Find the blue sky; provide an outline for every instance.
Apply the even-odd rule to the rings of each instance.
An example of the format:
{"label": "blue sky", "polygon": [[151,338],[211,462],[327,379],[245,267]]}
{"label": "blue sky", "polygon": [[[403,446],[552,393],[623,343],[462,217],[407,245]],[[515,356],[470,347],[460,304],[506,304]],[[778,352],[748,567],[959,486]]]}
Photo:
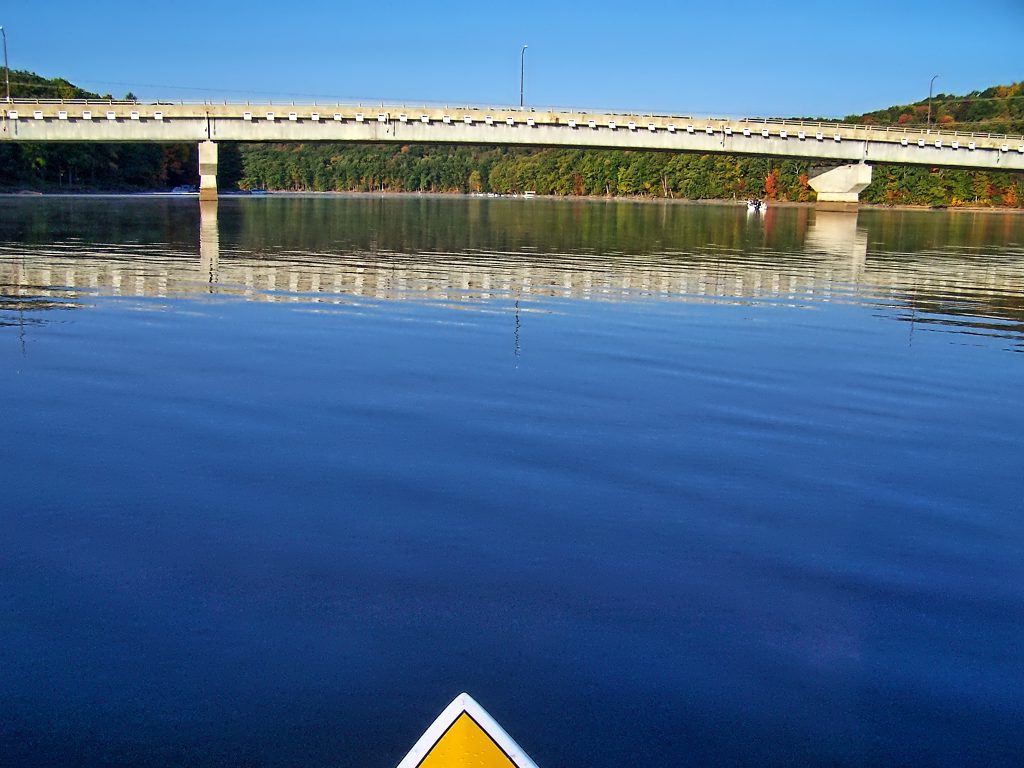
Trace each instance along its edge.
{"label": "blue sky", "polygon": [[43,2],[0,5],[0,23],[7,29],[11,67],[62,76],[91,89],[120,96],[130,90],[142,98],[227,99],[326,99],[489,104],[518,104],[520,49],[526,42],[526,102],[533,105],[647,109],[699,115],[841,116],[927,97],[930,76],[937,73],[936,92],[960,93],[1024,79],[1024,0],[989,0],[985,3],[893,1],[748,2],[744,0],[693,2],[468,2],[352,1],[279,3],[181,0],[177,2]]}

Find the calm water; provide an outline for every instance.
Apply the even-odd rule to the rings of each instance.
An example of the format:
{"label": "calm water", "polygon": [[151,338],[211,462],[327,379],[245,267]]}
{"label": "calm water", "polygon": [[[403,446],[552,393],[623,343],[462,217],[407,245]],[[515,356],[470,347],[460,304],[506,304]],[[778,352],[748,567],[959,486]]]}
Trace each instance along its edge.
{"label": "calm water", "polygon": [[1024,759],[1024,220],[1022,216],[863,211],[858,218],[779,208],[758,219],[741,208],[469,199],[226,199],[203,215],[194,199],[0,199],[0,390],[4,448],[0,472],[0,763],[4,766],[393,766],[454,694],[466,689],[488,708],[541,767],[709,765],[1013,765]]}

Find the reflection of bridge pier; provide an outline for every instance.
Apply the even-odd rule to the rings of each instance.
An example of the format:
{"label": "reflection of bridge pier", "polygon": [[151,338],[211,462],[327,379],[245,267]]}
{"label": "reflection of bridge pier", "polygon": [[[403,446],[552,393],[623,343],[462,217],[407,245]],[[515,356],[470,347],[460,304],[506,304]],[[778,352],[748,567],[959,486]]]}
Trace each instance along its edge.
{"label": "reflection of bridge pier", "polygon": [[207,280],[211,291],[218,281],[219,257],[220,253],[218,219],[218,202],[214,201],[200,201],[200,217],[199,240],[200,266],[203,277]]}
{"label": "reflection of bridge pier", "polygon": [[816,210],[812,221],[807,230],[804,246],[804,250],[825,254],[849,265],[850,277],[853,282],[860,282],[865,270],[867,247],[867,231],[857,227],[857,213]]}

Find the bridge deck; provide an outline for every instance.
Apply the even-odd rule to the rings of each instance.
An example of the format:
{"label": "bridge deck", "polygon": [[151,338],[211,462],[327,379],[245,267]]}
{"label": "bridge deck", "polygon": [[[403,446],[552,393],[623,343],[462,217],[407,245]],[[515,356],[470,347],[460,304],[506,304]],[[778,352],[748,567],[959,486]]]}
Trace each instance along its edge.
{"label": "bridge deck", "polygon": [[18,100],[6,104],[0,115],[0,140],[43,141],[173,142],[184,141],[305,142],[315,141],[424,143],[588,147],[803,157],[842,162],[863,161],[1015,171],[1024,170],[1024,137],[909,127],[891,127],[774,119],[737,119],[563,110],[545,111],[467,106],[238,104],[144,104],[133,102]]}

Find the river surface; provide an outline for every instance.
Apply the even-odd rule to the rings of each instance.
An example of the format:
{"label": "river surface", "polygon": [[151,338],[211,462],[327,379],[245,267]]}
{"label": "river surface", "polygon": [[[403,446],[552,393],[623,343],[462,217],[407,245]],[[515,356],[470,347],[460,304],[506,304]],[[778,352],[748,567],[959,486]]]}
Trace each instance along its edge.
{"label": "river surface", "polygon": [[285,198],[268,195],[200,207],[194,199],[0,198],[0,508],[0,766],[394,766],[443,707],[462,690],[474,696],[541,766],[761,765],[902,766],[1021,765],[1024,738],[1024,216],[863,210],[858,217],[789,207],[749,216],[743,207],[449,198]]}

